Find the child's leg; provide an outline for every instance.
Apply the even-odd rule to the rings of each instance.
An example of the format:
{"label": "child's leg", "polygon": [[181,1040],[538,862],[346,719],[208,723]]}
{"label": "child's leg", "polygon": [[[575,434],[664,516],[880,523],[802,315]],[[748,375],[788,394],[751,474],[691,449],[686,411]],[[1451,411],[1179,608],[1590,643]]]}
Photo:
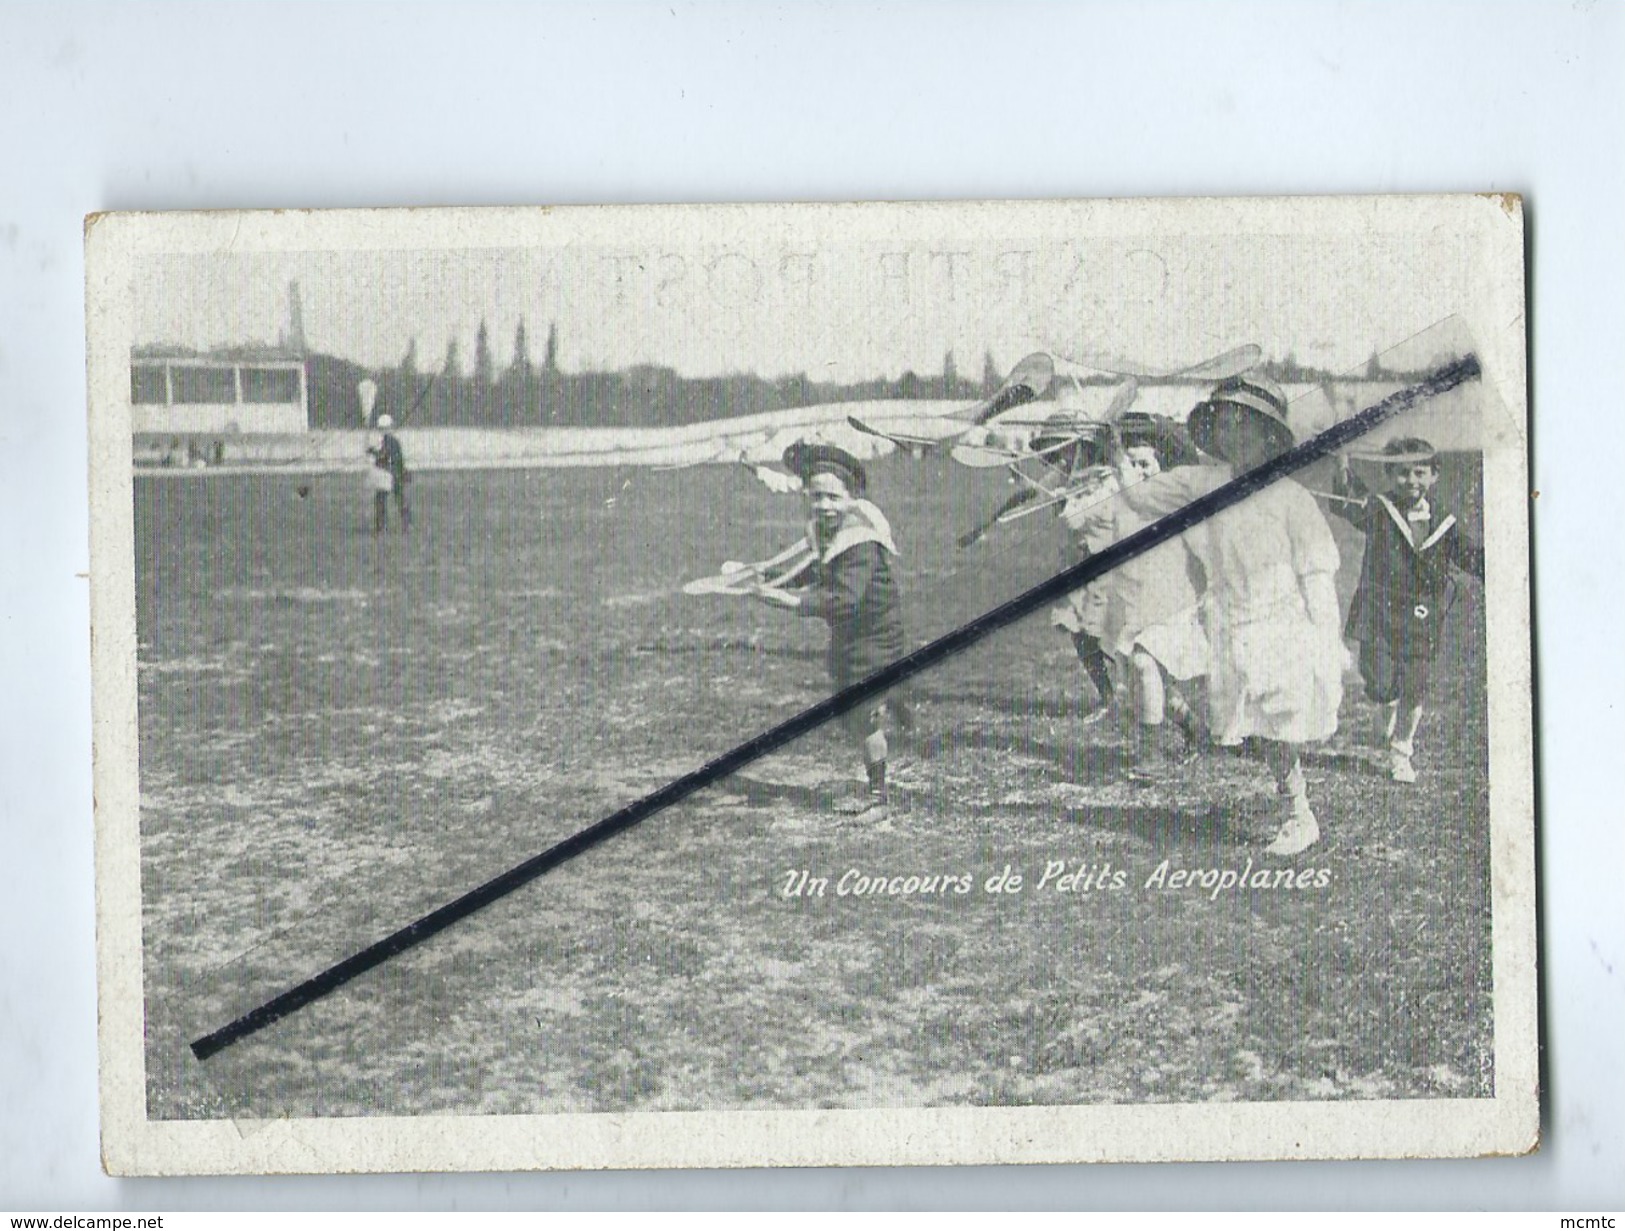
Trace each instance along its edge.
{"label": "child's leg", "polygon": [[888,752],[888,741],[884,729],[879,729],[866,736],[862,744],[868,788],[871,795],[883,802],[887,797],[886,775]]}
{"label": "child's leg", "polygon": [[1130,691],[1135,720],[1134,768],[1141,773],[1150,772],[1165,761],[1163,742],[1167,695],[1161,666],[1151,654],[1142,647],[1136,646],[1130,655],[1129,666]]}
{"label": "child's leg", "polygon": [[1075,652],[1097,694],[1097,704],[1086,711],[1102,711],[1110,703],[1114,691],[1109,666],[1109,657],[1103,649],[1098,638],[1082,631],[1071,634]]}
{"label": "child's leg", "polygon": [[1161,666],[1151,654],[1142,647],[1136,645],[1130,658],[1134,705],[1137,719],[1142,725],[1159,726],[1166,720],[1166,693]]}
{"label": "child's leg", "polygon": [[1165,707],[1169,720],[1180,732],[1184,742],[1183,754],[1194,755],[1211,744],[1211,734],[1203,717],[1192,707],[1177,684],[1172,681],[1164,670]]}
{"label": "child's leg", "polygon": [[1276,740],[1260,740],[1265,762],[1275,780],[1277,794],[1293,799],[1306,799],[1306,786],[1296,745]]}
{"label": "child's leg", "polygon": [[1262,744],[1265,760],[1275,778],[1277,794],[1282,797],[1284,804],[1284,822],[1271,843],[1265,853],[1282,856],[1298,854],[1318,841],[1320,835],[1317,821],[1307,799],[1306,785],[1296,745],[1273,740],[1263,740]]}
{"label": "child's leg", "polygon": [[[1400,662],[1390,645],[1379,635],[1374,634],[1361,642],[1358,663],[1367,699],[1379,705],[1390,705],[1397,699],[1399,688],[1398,673]],[[1384,731],[1384,739],[1391,738],[1391,732]]]}
{"label": "child's leg", "polygon": [[849,733],[856,737],[864,759],[867,784],[866,797],[839,809],[849,814],[858,814],[886,804],[888,799],[886,779],[888,743],[885,731],[886,706],[882,700],[849,712],[842,720]]}
{"label": "child's leg", "polygon": [[382,491],[374,492],[374,534],[381,533],[387,528],[387,512],[389,493]]}
{"label": "child's leg", "polygon": [[1428,673],[1425,659],[1402,664],[1399,674],[1399,694],[1394,706],[1389,745],[1391,776],[1398,782],[1413,782],[1417,779],[1412,759],[1415,754],[1415,738],[1422,715]]}

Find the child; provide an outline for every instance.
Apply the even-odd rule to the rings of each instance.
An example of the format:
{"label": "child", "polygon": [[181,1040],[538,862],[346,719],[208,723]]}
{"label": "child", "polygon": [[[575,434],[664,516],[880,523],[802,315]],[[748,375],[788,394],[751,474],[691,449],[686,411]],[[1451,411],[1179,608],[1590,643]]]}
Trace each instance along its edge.
{"label": "child", "polygon": [[[1227,746],[1258,740],[1284,806],[1280,827],[1266,853],[1281,856],[1297,855],[1320,839],[1319,825],[1309,804],[1298,752],[1303,743],[1326,739],[1336,731],[1344,653],[1334,580],[1340,557],[1325,519],[1309,492],[1287,477],[1191,528],[1185,539],[1205,572],[1204,609],[1210,646],[1209,721],[1215,742]],[[1285,399],[1271,383],[1251,377],[1234,377],[1220,383],[1192,412],[1187,426],[1194,443],[1225,465],[1175,468],[1124,489],[1123,500],[1147,518],[1161,517],[1292,447]]]}
{"label": "child", "polygon": [[[1204,727],[1172,683],[1195,680],[1208,674],[1208,645],[1197,615],[1199,569],[1182,537],[1125,562],[1114,572],[1108,609],[1109,649],[1128,665],[1135,722],[1133,779],[1151,782],[1171,755],[1166,745],[1166,718],[1171,715],[1184,740],[1176,755],[1189,755],[1207,739]],[[1129,415],[1119,423],[1118,477],[1122,489],[1196,460],[1195,453],[1179,426],[1147,415]],[[1133,509],[1126,501],[1117,501],[1115,537],[1124,538],[1154,521]]]}
{"label": "child", "polygon": [[[857,459],[835,446],[799,442],[785,451],[784,464],[801,478],[811,516],[806,540],[816,554],[804,586],[789,591],[760,583],[754,593],[761,601],[795,610],[801,616],[825,619],[830,626],[829,669],[836,691],[857,682],[904,656],[909,649],[901,616],[899,595],[889,561],[897,552],[885,515],[866,499],[866,474]],[[867,796],[839,810],[880,820],[888,803],[886,722],[892,716],[903,730],[910,725],[908,702],[899,688],[848,711],[840,721],[861,747],[867,778]]]}
{"label": "child", "polygon": [[[1074,536],[1074,564],[1105,547],[1113,540],[1117,482],[1115,471],[1107,464],[1107,437],[1104,425],[1070,423],[1065,432],[1048,430],[1033,439],[1030,448],[1043,456],[1046,465],[1070,490],[1062,504],[1058,513]],[[1069,594],[1066,600],[1051,611],[1051,624],[1070,635],[1075,652],[1092,686],[1093,697],[1081,709],[1085,724],[1097,722],[1109,712],[1116,695],[1108,656],[1101,639],[1106,627],[1110,589],[1109,578]]]}
{"label": "child", "polygon": [[1345,631],[1347,638],[1361,642],[1359,665],[1368,698],[1384,707],[1389,776],[1397,783],[1415,783],[1414,744],[1444,616],[1454,598],[1454,569],[1483,578],[1483,548],[1467,538],[1453,514],[1437,507],[1429,498],[1440,473],[1434,446],[1419,437],[1391,440],[1382,451],[1394,460],[1384,465],[1389,491],[1362,499],[1363,487],[1344,470],[1339,475],[1339,492],[1353,497],[1332,502],[1331,508],[1366,534],[1365,556]]}

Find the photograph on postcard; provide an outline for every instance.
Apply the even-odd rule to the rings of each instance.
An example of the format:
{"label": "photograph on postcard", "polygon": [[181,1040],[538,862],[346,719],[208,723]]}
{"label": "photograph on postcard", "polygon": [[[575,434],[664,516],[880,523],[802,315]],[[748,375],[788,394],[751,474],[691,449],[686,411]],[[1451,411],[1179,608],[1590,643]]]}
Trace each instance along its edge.
{"label": "photograph on postcard", "polygon": [[109,215],[88,226],[105,1152],[116,1171],[993,1162],[1502,1154],[1534,1149],[1537,1113],[1522,211],[1515,198],[1431,198]]}

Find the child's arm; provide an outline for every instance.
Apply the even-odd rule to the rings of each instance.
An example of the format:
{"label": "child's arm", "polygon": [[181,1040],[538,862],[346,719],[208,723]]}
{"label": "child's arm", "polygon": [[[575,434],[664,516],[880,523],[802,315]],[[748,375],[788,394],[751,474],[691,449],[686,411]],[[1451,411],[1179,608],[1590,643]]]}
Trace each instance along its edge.
{"label": "child's arm", "polygon": [[1337,469],[1334,474],[1333,489],[1326,500],[1326,506],[1331,512],[1361,529],[1365,529],[1369,507],[1369,491],[1353,471],[1347,455],[1339,455]]}
{"label": "child's arm", "polygon": [[1445,550],[1448,561],[1454,568],[1471,575],[1482,582],[1484,578],[1484,548],[1482,543],[1468,536],[1458,523],[1451,530],[1440,545]]}
{"label": "child's arm", "polygon": [[1150,520],[1175,512],[1199,497],[1221,486],[1233,476],[1230,467],[1201,465],[1177,467],[1123,488],[1118,498],[1137,513]]}
{"label": "child's arm", "polygon": [[855,617],[869,589],[882,547],[875,543],[868,542],[849,549],[827,563],[828,581],[826,585],[801,591],[798,615],[824,619],[833,624],[849,621]]}
{"label": "child's arm", "polygon": [[799,610],[803,607],[802,598],[805,591],[789,591],[766,583],[758,582],[749,592],[755,598],[769,605],[787,609]]}
{"label": "child's arm", "polygon": [[1289,505],[1288,533],[1293,557],[1293,565],[1311,622],[1318,628],[1334,630],[1340,637],[1341,619],[1335,581],[1340,562],[1340,556],[1329,526],[1312,496],[1302,491],[1301,498]]}

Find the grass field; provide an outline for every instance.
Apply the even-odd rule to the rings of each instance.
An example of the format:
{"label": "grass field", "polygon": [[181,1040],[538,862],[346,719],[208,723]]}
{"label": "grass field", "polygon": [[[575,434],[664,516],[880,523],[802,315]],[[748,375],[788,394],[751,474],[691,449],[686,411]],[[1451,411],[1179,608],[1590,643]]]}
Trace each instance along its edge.
{"label": "grass field", "polygon": [[[1082,684],[1069,644],[1040,615],[920,679],[920,732],[897,755],[898,805],[882,827],[835,816],[829,805],[862,777],[857,757],[836,731],[822,731],[602,847],[203,1065],[186,1042],[823,695],[824,626],[737,600],[681,597],[676,587],[728,558],[762,557],[799,534],[801,511],[736,468],[687,471],[503,471],[420,475],[413,536],[371,536],[367,500],[352,476],[138,477],[136,511],[148,1099],[154,1118],[1484,1096],[1492,1092],[1484,659],[1480,594],[1467,586],[1453,614],[1412,788],[1385,781],[1367,744],[1373,714],[1351,677],[1340,734],[1307,767],[1325,840],[1293,862],[1261,857],[1275,822],[1266,771],[1240,755],[1218,752],[1189,766],[1177,786],[1139,790],[1122,783],[1123,736],[1075,717]],[[969,552],[953,544],[1008,492],[995,478],[926,461],[877,463],[872,489],[898,528],[912,631],[924,640],[1043,577],[1063,561],[1061,528],[1042,515],[1003,529]],[[1221,891],[1144,887],[1158,867],[1241,870],[1247,863],[1326,871],[1324,888]],[[839,895],[848,870],[868,876],[969,876],[969,894]],[[1051,864],[1124,875],[1121,889],[1038,886]],[[1455,461],[1444,483],[1477,525],[1477,482]],[[824,896],[785,896],[798,871],[829,879]],[[1026,879],[1019,893],[984,891],[1006,864]],[[1346,599],[1360,540],[1340,527]]]}

